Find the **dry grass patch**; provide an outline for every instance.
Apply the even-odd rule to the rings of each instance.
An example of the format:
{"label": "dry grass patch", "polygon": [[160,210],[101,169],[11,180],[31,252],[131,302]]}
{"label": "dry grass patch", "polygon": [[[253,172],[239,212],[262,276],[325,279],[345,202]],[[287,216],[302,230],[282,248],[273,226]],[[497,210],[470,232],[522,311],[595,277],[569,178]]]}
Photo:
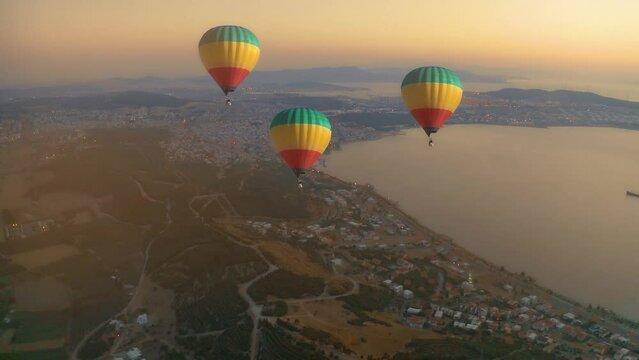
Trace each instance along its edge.
{"label": "dry grass patch", "polygon": [[281,241],[262,241],[259,246],[264,251],[268,258],[272,261],[280,268],[296,274],[309,275],[307,276],[320,277],[326,279],[332,277],[333,275],[329,270],[313,261],[309,257],[306,252]]}
{"label": "dry grass patch", "polygon": [[351,325],[347,321],[355,318],[352,313],[343,309],[341,301],[325,301],[304,304],[291,307],[285,319],[294,323],[297,319],[296,326],[300,327],[309,326],[329,333],[359,356],[366,356],[380,357],[386,354],[392,355],[400,351],[404,351],[406,345],[413,339],[441,338],[441,336],[429,330],[413,329],[398,323],[396,318],[388,314],[376,312],[368,314],[374,318],[386,322],[392,326],[388,326],[367,323],[364,327]]}
{"label": "dry grass patch", "polygon": [[327,294],[332,296],[333,295],[339,295],[347,293],[353,289],[353,284],[350,280],[343,278],[334,278],[326,283]]}
{"label": "dry grass patch", "polygon": [[38,212],[41,217],[56,217],[64,213],[80,209],[89,208],[99,205],[99,200],[85,193],[75,192],[56,192],[54,193],[49,193],[41,196],[33,208],[34,212]]}
{"label": "dry grass patch", "polygon": [[12,256],[12,262],[29,270],[32,270],[38,267],[44,266],[51,263],[56,262],[68,257],[80,254],[79,249],[73,246],[64,244],[60,244],[58,245],[54,245],[31,251],[18,253]]}

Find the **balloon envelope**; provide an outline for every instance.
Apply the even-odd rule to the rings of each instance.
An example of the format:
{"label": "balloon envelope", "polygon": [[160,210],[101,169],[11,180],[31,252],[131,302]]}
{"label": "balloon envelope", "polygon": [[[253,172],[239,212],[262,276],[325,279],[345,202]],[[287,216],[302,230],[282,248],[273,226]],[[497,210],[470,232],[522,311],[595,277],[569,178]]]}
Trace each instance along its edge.
{"label": "balloon envelope", "polygon": [[217,83],[226,95],[230,92],[234,91],[254,68],[259,60],[260,52],[260,46],[259,41],[255,35],[249,30],[239,26],[226,25],[212,28],[204,33],[199,43],[199,52],[202,63],[210,75]]}
{"label": "balloon envelope", "polygon": [[443,126],[443,125],[456,109],[461,101],[463,93],[463,86],[459,77],[452,71],[445,68],[428,66],[415,69],[409,72],[403,80],[401,87],[401,91],[403,99],[407,107],[420,126],[424,129],[429,136]]}
{"label": "balloon envelope", "polygon": [[283,111],[277,114],[272,121],[270,127],[270,134],[272,142],[274,146],[288,166],[298,177],[311,167],[325,150],[329,143],[331,138],[331,124],[324,114],[316,110],[305,108],[291,108]]}

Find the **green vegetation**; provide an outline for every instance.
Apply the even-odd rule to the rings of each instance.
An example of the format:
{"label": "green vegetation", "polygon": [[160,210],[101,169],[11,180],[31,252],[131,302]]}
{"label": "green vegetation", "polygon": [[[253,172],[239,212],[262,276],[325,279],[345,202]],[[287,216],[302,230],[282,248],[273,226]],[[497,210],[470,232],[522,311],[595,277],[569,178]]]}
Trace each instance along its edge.
{"label": "green vegetation", "polygon": [[188,329],[197,332],[202,332],[227,328],[238,322],[249,305],[239,296],[238,292],[237,285],[229,281],[220,281],[202,289],[191,289],[187,294],[178,296],[175,302],[178,330],[184,332]]}
{"label": "green vegetation", "polygon": [[323,279],[304,275],[295,274],[286,270],[278,269],[265,277],[255,282],[249,289],[249,294],[256,302],[265,302],[268,296],[273,296],[282,299],[302,298],[308,296],[319,296],[323,291],[324,287],[324,283]]}
{"label": "green vegetation", "polygon": [[79,358],[88,360],[92,359],[96,359],[109,350],[113,343],[115,339],[115,335],[112,326],[102,326],[99,331],[93,334],[87,341],[80,350],[79,354]]}
{"label": "green vegetation", "polygon": [[[0,272],[0,320],[5,318],[5,317],[9,312],[11,306],[15,300],[12,293],[11,289],[8,285],[8,276]],[[6,269],[9,262],[3,259],[0,259],[0,269]],[[0,323],[0,329],[2,326]]]}
{"label": "green vegetation", "polygon": [[13,339],[13,344],[20,344],[63,337],[66,333],[66,324],[63,318],[63,314],[57,313],[44,313],[22,312],[16,312],[11,315],[12,323],[8,326],[17,329]]}
{"label": "green vegetation", "polygon": [[172,224],[158,240],[151,252],[151,261],[149,265],[149,272],[159,281],[167,287],[180,291],[187,291],[195,281],[205,284],[221,280],[224,275],[226,279],[242,282],[253,277],[257,274],[266,271],[266,265],[253,250],[228,241],[225,234],[216,231],[212,231],[198,223],[182,222]]}
{"label": "green vegetation", "polygon": [[439,339],[419,339],[411,341],[406,347],[411,351],[407,352],[398,353],[391,359],[396,360],[464,360],[479,359],[483,356],[486,359],[491,359],[500,358],[512,360],[526,360],[530,359],[549,360],[554,358],[550,355],[534,349],[527,349],[524,344],[517,343],[510,344],[499,338],[490,336],[478,336],[473,338],[461,339],[457,338]]}
{"label": "green vegetation", "polygon": [[224,210],[233,210],[240,216],[250,216],[270,218],[295,219],[306,219],[311,217],[317,207],[322,206],[322,202],[307,193],[297,191],[295,179],[291,174],[289,169],[279,162],[262,162],[258,168],[252,168],[245,164],[234,165],[223,171],[200,163],[177,164],[177,168],[187,177],[199,194],[212,193],[224,193],[227,200],[220,198],[221,207],[217,200],[210,204],[211,209],[205,209],[202,213],[205,218],[225,216]]}
{"label": "green vegetation", "polygon": [[279,300],[278,301],[270,302],[265,303],[262,310],[262,316],[271,316],[278,317],[285,316],[288,311],[288,307],[285,301]]}
{"label": "green vegetation", "polygon": [[44,359],[49,360],[64,360],[68,359],[68,355],[64,349],[54,349],[50,350],[46,350],[25,352],[15,353],[0,353],[0,358],[4,360],[40,360]]}
{"label": "green vegetation", "polygon": [[418,297],[424,299],[430,299],[434,293],[434,288],[428,284],[428,278],[437,278],[437,272],[433,271],[417,270],[413,270],[407,273],[398,275],[394,280],[396,283],[401,284],[406,288],[410,289]]}
{"label": "green vegetation", "polygon": [[366,322],[376,323],[382,325],[391,326],[385,322],[375,319],[366,314],[365,312],[382,311],[394,301],[396,295],[388,289],[382,289],[360,284],[359,293],[341,298],[344,303],[343,307],[357,316],[357,319],[353,319],[348,321],[351,325],[362,326]]}
{"label": "green vegetation", "polygon": [[[44,274],[63,274],[58,278],[67,284],[73,291],[73,298],[74,304],[66,316],[72,318],[69,343],[74,344],[78,341],[91,329],[122,309],[126,304],[129,298],[121,284],[110,279],[113,269],[107,269],[107,258],[115,257],[119,254],[121,258],[118,263],[125,263],[128,259],[125,254],[117,253],[118,248],[116,245],[113,253],[104,252],[105,257],[102,262],[92,256],[80,255],[69,257],[40,268],[39,271]],[[122,279],[134,279],[135,269],[122,268]],[[123,241],[118,244],[126,245]],[[42,317],[38,313],[38,318]]]}
{"label": "green vegetation", "polygon": [[360,293],[341,298],[345,305],[350,310],[369,311],[383,311],[386,307],[390,305],[395,298],[395,294],[391,291],[387,289],[374,287],[361,284],[360,283],[359,292]]}
{"label": "green vegetation", "polygon": [[375,262],[379,262],[381,266],[387,267],[395,265],[400,257],[397,253],[391,251],[378,249],[359,249],[356,251],[352,251],[351,255],[357,258]]}
{"label": "green vegetation", "polygon": [[[219,182],[228,199],[240,216],[253,216],[285,219],[289,220],[310,218],[316,207],[321,206],[308,193],[297,191],[295,177],[291,175],[290,170],[281,163],[264,163],[257,169],[250,169],[239,165],[228,170],[226,177]],[[244,184],[241,191],[238,186],[240,182]]]}
{"label": "green vegetation", "polygon": [[304,327],[300,332],[301,335],[312,341],[318,342],[324,344],[328,344],[332,338],[331,334],[322,330],[309,327]]}
{"label": "green vegetation", "polygon": [[85,142],[77,147],[72,156],[61,156],[47,163],[41,170],[54,172],[55,176],[50,182],[30,190],[30,195],[36,200],[43,194],[54,192],[85,192],[97,197],[112,196],[112,200],[102,206],[103,211],[123,221],[138,224],[155,224],[164,220],[164,206],[144,199],[131,176],[139,171],[149,172],[157,175],[157,179],[167,178],[164,159],[156,156],[163,153],[159,145],[160,140],[165,140],[170,136],[167,131],[159,129],[101,129],[90,131]]}
{"label": "green vegetation", "polygon": [[187,358],[179,352],[175,350],[171,349],[170,349],[165,345],[161,345],[160,350],[161,354],[160,355],[160,359],[163,360],[186,360]]}
{"label": "green vegetation", "polygon": [[259,360],[297,360],[301,359],[310,360],[321,360],[328,359],[323,352],[318,350],[311,344],[295,339],[281,327],[276,325],[272,325],[266,321],[262,321],[260,324],[261,335],[260,352]]}
{"label": "green vegetation", "polygon": [[99,340],[92,339],[85,344],[82,348],[79,354],[79,358],[88,360],[97,358],[109,350],[109,343]]}
{"label": "green vegetation", "polygon": [[341,342],[329,333],[319,329],[308,327],[304,327],[300,332],[301,335],[310,340],[317,343],[324,345],[328,345],[333,346],[337,350],[346,353],[351,353],[351,350],[349,349]]}
{"label": "green vegetation", "polygon": [[[252,329],[252,323],[249,317],[243,317],[238,323],[217,336],[210,335],[198,337],[194,336],[186,337],[176,337],[178,344],[190,350],[196,359],[215,359],[244,360],[249,358],[248,353],[250,349],[250,336]],[[178,357],[168,358],[166,359],[178,359]]]}
{"label": "green vegetation", "polygon": [[191,229],[180,224],[174,224],[160,240],[163,246],[157,248],[161,253],[152,253],[156,257],[151,272],[153,279],[166,288],[172,289],[176,295],[173,306],[176,312],[178,332],[183,335],[195,332],[202,332],[227,328],[238,322],[248,306],[238,293],[238,283],[243,282],[259,273],[266,271],[266,265],[252,249],[240,246],[224,239],[222,234],[212,233],[209,229],[199,226]]}

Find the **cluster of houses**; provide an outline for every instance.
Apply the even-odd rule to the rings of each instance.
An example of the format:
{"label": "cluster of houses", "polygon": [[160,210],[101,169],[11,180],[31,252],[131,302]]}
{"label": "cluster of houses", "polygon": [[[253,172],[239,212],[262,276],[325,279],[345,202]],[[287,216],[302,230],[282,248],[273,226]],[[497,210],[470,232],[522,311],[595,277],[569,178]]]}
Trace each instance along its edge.
{"label": "cluster of houses", "polygon": [[55,225],[55,221],[52,219],[44,219],[46,220],[41,220],[23,224],[16,223],[12,223],[4,226],[4,237],[10,240],[23,239],[41,234],[50,231]]}
{"label": "cluster of houses", "polygon": [[383,281],[383,284],[388,288],[393,291],[396,295],[401,297],[406,300],[411,300],[414,296],[414,292],[409,289],[405,289],[403,285],[395,283],[392,280],[388,279]]}
{"label": "cluster of houses", "polygon": [[261,235],[265,235],[271,228],[272,230],[272,224],[268,223],[269,222],[253,221],[247,221],[247,225],[253,229],[255,231]]}
{"label": "cluster of houses", "polygon": [[[132,347],[132,348],[122,353],[117,354],[113,356],[113,360],[145,360],[143,353],[138,347]],[[123,330],[131,325],[126,324],[122,321],[117,319],[113,319],[109,321],[109,325],[113,326],[114,331],[114,335],[117,337],[121,336]],[[136,316],[135,323],[139,329],[143,329],[149,325],[149,318],[147,313],[141,313]]]}
{"label": "cluster of houses", "polygon": [[[453,307],[431,303],[428,311],[417,305],[408,306],[402,315],[402,319],[406,325],[415,328],[429,327],[442,329],[451,327],[459,329],[476,331],[480,329],[518,338],[540,347],[549,352],[561,353],[568,349],[584,358],[623,360],[639,360],[638,356],[630,351],[630,340],[620,334],[613,334],[600,324],[593,324],[587,327],[575,314],[568,312],[558,316],[552,312],[551,306],[539,302],[536,295],[528,295],[517,301],[502,299],[506,306],[502,308],[495,306],[484,306],[471,303],[462,303]],[[399,290],[399,286],[390,282],[384,282],[386,286]]]}
{"label": "cluster of houses", "polygon": [[[413,230],[397,218],[394,214],[384,212],[378,205],[377,201],[371,197],[363,197],[355,190],[337,189],[339,190],[322,190],[323,199],[339,216],[339,225],[333,224],[325,226],[318,224],[312,224],[302,228],[290,229],[285,222],[276,225],[262,221],[247,221],[247,225],[258,234],[263,235],[272,230],[277,232],[282,238],[304,243],[311,241],[325,241],[329,239],[338,239],[347,244],[351,244],[358,248],[363,249],[368,247],[367,243],[379,241],[382,234],[408,236],[413,234]],[[387,246],[380,243],[380,247]]]}

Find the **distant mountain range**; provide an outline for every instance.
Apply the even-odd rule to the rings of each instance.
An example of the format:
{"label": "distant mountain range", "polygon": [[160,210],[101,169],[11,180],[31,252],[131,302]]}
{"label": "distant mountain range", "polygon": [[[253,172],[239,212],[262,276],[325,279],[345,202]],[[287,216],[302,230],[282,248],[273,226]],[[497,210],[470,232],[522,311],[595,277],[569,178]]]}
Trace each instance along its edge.
{"label": "distant mountain range", "polygon": [[347,91],[366,90],[366,87],[353,87],[333,84],[320,82],[308,81],[303,81],[299,82],[283,83],[284,84],[276,83],[265,83],[258,85],[261,87],[266,87],[270,89],[275,89],[278,91],[305,92],[324,91]]}
{"label": "distant mountain range", "polygon": [[582,105],[599,105],[639,109],[639,102],[635,102],[617,99],[603,96],[589,92],[585,92],[565,90],[561,90],[549,91],[537,89],[527,89],[505,88],[500,90],[482,93],[482,95],[495,99],[499,99],[513,101],[522,101],[539,103],[542,102],[547,102],[563,104]]}
{"label": "distant mountain range", "polygon": [[[343,83],[389,82],[395,82],[400,83],[405,75],[410,69],[364,69],[352,66],[347,67],[325,67],[306,69],[291,69],[275,71],[258,71],[253,73],[248,79],[249,82],[262,83],[266,82],[271,83],[306,82]],[[462,79],[467,82],[500,83],[505,83],[508,79],[503,77],[479,75],[474,73],[462,70],[455,70]]]}
{"label": "distant mountain range", "polygon": [[[114,78],[90,82],[51,86],[8,88],[0,89],[0,103],[15,99],[36,97],[69,96],[75,96],[134,90],[158,92],[169,94],[179,94],[183,96],[193,90],[204,90],[211,91],[217,88],[208,76],[168,78],[151,76],[136,78]],[[330,83],[401,82],[408,69],[377,69],[373,70],[354,67],[322,67],[320,68],[279,70],[275,71],[255,71],[245,80],[244,86],[262,86],[269,85],[274,91],[312,91],[349,90]],[[462,70],[456,70],[459,75],[467,82],[498,83],[506,83],[508,79],[495,76],[485,76]]]}
{"label": "distant mountain range", "polygon": [[163,94],[139,91],[113,92],[112,93],[91,95],[72,97],[53,97],[26,99],[0,105],[0,117],[16,115],[27,113],[29,108],[35,106],[49,106],[72,109],[83,110],[107,110],[130,107],[169,107],[174,108],[184,106],[191,101]]}

